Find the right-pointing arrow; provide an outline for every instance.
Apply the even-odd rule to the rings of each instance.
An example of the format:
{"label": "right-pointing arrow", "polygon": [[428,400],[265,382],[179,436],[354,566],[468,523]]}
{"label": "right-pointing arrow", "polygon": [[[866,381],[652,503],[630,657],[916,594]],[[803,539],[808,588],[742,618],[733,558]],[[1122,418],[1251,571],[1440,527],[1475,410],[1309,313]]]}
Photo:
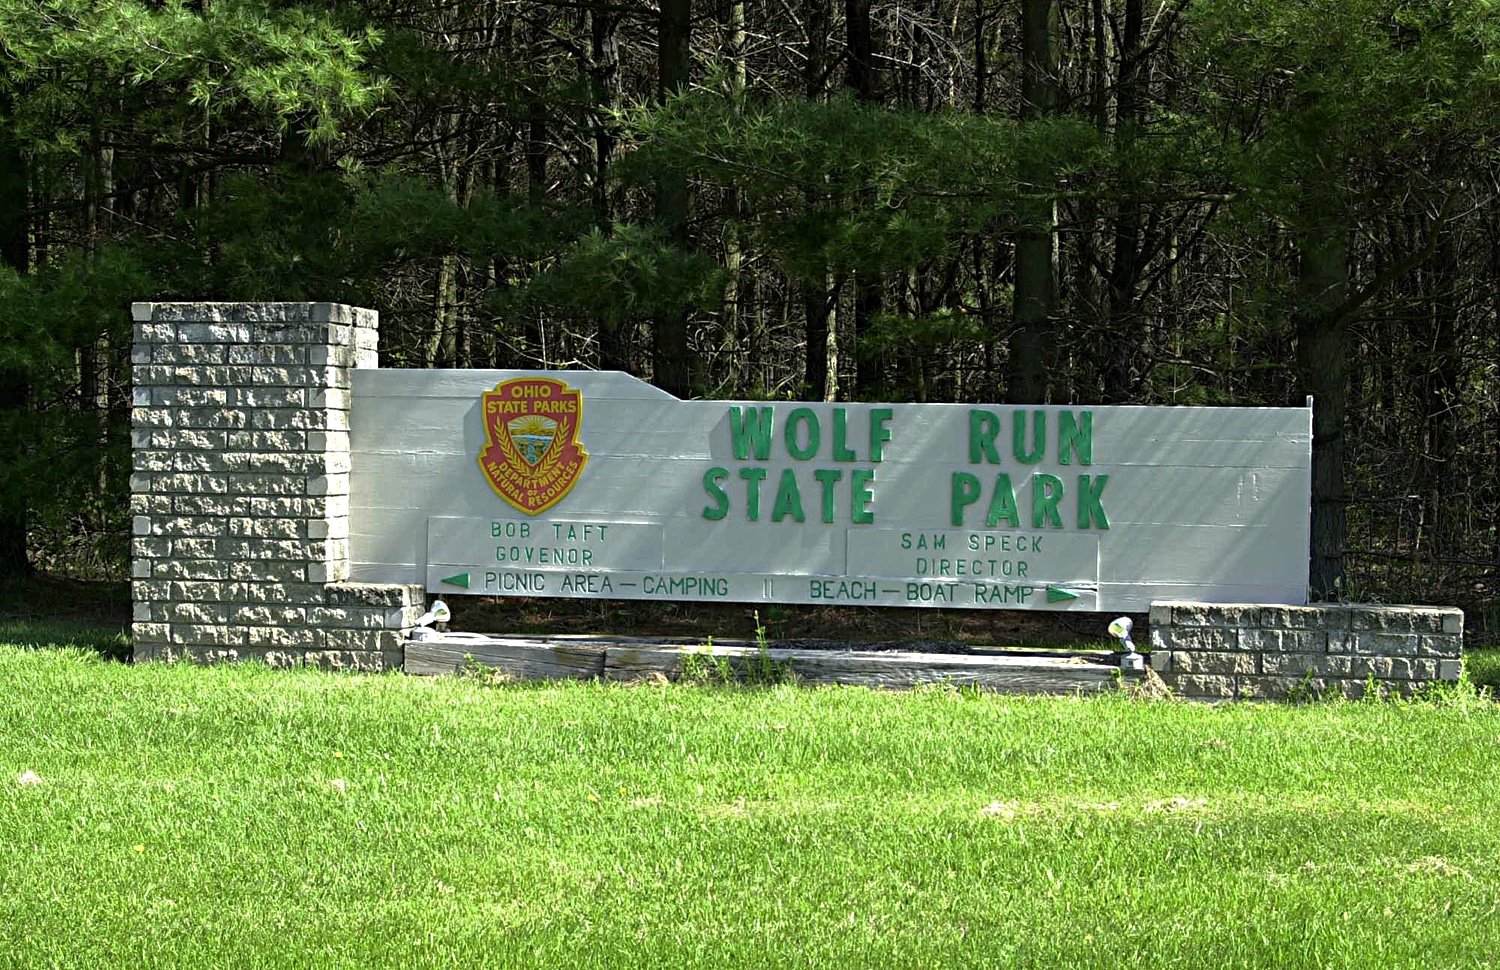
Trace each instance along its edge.
{"label": "right-pointing arrow", "polygon": [[1078,594],[1065,589],[1052,586],[1047,586],[1046,591],[1047,603],[1056,603],[1071,600],[1078,598]]}

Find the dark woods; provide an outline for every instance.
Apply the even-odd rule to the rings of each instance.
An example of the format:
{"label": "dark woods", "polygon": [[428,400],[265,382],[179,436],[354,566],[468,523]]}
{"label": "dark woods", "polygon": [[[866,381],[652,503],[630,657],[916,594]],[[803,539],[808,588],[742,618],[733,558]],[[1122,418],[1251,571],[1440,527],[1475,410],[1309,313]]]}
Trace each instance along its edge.
{"label": "dark woods", "polygon": [[0,0],[0,573],[35,566],[122,575],[128,535],[129,301],[137,299],[335,300],[379,308],[386,366],[623,368],[681,394],[730,398],[1283,405],[1316,397],[1313,580],[1320,595],[1458,603],[1480,628],[1500,574],[1500,449],[1497,159],[1500,27],[1487,5],[1363,0],[927,0],[579,2]]}

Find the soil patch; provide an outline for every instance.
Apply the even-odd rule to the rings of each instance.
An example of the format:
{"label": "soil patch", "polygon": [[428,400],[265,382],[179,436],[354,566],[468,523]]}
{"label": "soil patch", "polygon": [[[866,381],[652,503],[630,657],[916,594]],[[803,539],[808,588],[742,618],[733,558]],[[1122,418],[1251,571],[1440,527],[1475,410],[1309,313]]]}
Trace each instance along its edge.
{"label": "soil patch", "polygon": [[[1115,644],[1105,629],[1115,614],[1016,611],[877,608],[647,602],[627,600],[574,600],[558,598],[489,598],[455,597],[445,600],[454,614],[452,630],[504,635],[609,635],[676,638],[695,641],[756,640],[758,626],[773,646],[803,649],[846,648],[921,650],[929,652],[971,652],[1020,648],[1113,650]],[[1137,629],[1145,630],[1145,615],[1134,617]]]}
{"label": "soil patch", "polygon": [[32,575],[0,582],[0,620],[32,621],[57,620],[114,627],[128,627],[131,621],[131,598],[129,582],[80,580],[37,573]]}

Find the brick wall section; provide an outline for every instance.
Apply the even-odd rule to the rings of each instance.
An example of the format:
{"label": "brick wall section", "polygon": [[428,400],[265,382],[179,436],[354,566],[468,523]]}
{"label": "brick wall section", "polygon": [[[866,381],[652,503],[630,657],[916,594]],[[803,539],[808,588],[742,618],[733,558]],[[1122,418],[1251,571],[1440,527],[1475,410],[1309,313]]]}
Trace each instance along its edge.
{"label": "brick wall section", "polygon": [[234,304],[134,304],[133,384],[132,564],[134,659],[217,661],[255,658],[276,666],[300,665],[375,670],[401,667],[404,636],[426,603],[422,587],[342,583],[348,577],[349,407],[350,371],[376,365],[377,315],[372,311],[328,303]]}
{"label": "brick wall section", "polygon": [[1372,678],[1384,691],[1408,695],[1430,683],[1457,681],[1461,668],[1463,614],[1459,609],[1355,604],[1326,604],[1303,607],[1253,604],[1223,605],[1159,601],[1150,606],[1151,666],[1179,696],[1204,699],[1253,698],[1278,699],[1290,696],[1320,696],[1332,690],[1351,698],[1363,696]]}

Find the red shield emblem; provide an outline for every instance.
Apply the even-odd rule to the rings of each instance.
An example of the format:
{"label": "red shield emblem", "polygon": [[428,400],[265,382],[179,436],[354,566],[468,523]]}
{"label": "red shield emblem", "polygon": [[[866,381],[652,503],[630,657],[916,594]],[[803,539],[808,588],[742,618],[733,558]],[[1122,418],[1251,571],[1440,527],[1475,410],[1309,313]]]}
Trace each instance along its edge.
{"label": "red shield emblem", "polygon": [[578,440],[583,404],[581,391],[569,388],[563,381],[547,378],[520,378],[502,382],[482,396],[482,413],[488,439],[477,460],[492,488],[511,505],[529,515],[536,515],[556,505],[577,482],[589,457]]}

